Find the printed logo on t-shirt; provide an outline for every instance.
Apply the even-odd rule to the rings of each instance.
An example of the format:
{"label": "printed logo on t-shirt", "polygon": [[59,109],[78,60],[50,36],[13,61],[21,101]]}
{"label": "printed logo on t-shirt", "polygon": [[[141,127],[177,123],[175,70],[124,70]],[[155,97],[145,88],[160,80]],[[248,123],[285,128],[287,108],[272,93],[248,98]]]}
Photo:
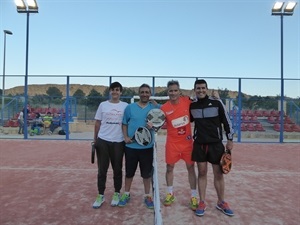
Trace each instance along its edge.
{"label": "printed logo on t-shirt", "polygon": [[166,115],[169,115],[173,113],[175,111],[173,110],[166,112]]}
{"label": "printed logo on t-shirt", "polygon": [[181,128],[177,128],[178,135],[184,135],[186,132],[186,127],[179,127]]}
{"label": "printed logo on t-shirt", "polygon": [[123,114],[122,111],[116,109],[112,109],[111,111],[106,113],[106,124],[114,124],[121,125],[122,119]]}
{"label": "printed logo on t-shirt", "polygon": [[185,116],[177,118],[171,121],[172,124],[174,128],[177,128],[185,126],[189,123],[189,118],[186,114]]}

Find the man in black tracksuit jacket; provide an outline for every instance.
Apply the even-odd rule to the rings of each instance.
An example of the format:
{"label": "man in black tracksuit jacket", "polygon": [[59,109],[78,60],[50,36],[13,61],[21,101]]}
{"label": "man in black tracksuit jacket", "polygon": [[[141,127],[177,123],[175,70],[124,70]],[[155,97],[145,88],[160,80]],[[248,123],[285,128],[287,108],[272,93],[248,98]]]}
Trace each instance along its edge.
{"label": "man in black tracksuit jacket", "polygon": [[223,104],[220,99],[208,97],[207,92],[207,84],[205,80],[196,80],[194,86],[194,90],[197,98],[190,106],[191,121],[194,121],[195,128],[194,129],[194,140],[192,156],[193,161],[197,162],[198,170],[198,185],[200,200],[197,208],[195,212],[196,216],[203,216],[206,208],[205,199],[207,180],[207,166],[209,161],[212,165],[214,176],[214,185],[217,193],[218,199],[216,207],[218,209],[228,216],[234,216],[233,212],[229,207],[228,203],[224,201],[224,194],[225,186],[223,174],[220,167],[220,160],[225,150],[224,146],[222,142],[223,138],[223,127],[226,133],[227,141],[226,148],[232,151],[233,143],[233,135],[234,133],[229,116]]}

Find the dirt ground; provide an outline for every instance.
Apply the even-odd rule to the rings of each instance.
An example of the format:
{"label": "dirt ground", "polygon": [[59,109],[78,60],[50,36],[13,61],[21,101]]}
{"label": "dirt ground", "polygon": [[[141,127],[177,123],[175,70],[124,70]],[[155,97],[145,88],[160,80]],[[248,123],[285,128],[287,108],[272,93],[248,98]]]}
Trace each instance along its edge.
{"label": "dirt ground", "polygon": [[[96,182],[97,174],[96,165],[90,163],[90,141],[40,140],[12,140],[0,139],[0,225],[7,225],[92,225],[99,224],[108,225],[113,224],[126,225],[133,224],[154,225],[154,211],[146,208],[142,202],[143,194],[143,183],[138,172],[134,178],[131,193],[131,200],[127,206],[123,208],[110,206],[110,201],[113,193],[112,170],[108,172],[107,188],[105,194],[107,200],[98,210],[91,207],[97,194]],[[174,189],[177,200],[171,207],[164,207],[161,203],[161,211],[164,225],[174,224],[185,225],[203,224],[258,225],[296,225],[300,224],[300,144],[287,143],[283,144],[249,143],[236,143],[233,152],[233,170],[225,176],[226,188],[226,199],[235,213],[235,217],[229,217],[223,214],[215,208],[217,198],[213,183],[212,172],[210,166],[206,200],[208,206],[204,217],[197,217],[188,207],[190,195],[187,174],[183,160],[176,164],[175,171]],[[165,136],[158,136],[158,171],[160,190],[160,200],[163,201],[166,189],[165,176],[164,149]]]}

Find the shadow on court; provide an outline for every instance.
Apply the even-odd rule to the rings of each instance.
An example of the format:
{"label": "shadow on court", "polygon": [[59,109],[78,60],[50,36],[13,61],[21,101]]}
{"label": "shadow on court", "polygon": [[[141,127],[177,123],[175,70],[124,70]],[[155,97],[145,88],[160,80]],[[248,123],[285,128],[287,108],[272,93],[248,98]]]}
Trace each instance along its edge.
{"label": "shadow on court", "polygon": [[[38,225],[43,224],[48,225],[104,224],[102,225],[119,224],[126,225],[133,224],[150,225],[154,224],[154,211],[146,208],[143,203],[143,183],[138,171],[132,183],[130,203],[123,208],[109,206],[113,192],[112,171],[109,169],[105,195],[106,201],[99,210],[91,208],[97,193],[96,183],[97,173],[96,164],[90,164],[90,141],[60,141],[0,140],[0,225]],[[190,195],[187,173],[182,160],[175,166],[174,190],[177,200],[172,206],[168,207],[161,206],[162,217],[165,225],[178,224],[185,224],[189,225],[198,224],[260,224],[282,224],[295,225],[300,223],[300,144],[274,144],[236,143],[233,152],[233,169],[225,178],[226,188],[225,193],[226,199],[235,212],[235,216],[231,218],[223,214],[215,208],[217,198],[213,184],[212,170],[209,166],[207,193],[206,197],[207,205],[205,216],[197,217],[188,207]],[[160,198],[163,202],[166,188],[165,177],[164,146],[165,136],[158,136],[158,169],[160,189]]]}

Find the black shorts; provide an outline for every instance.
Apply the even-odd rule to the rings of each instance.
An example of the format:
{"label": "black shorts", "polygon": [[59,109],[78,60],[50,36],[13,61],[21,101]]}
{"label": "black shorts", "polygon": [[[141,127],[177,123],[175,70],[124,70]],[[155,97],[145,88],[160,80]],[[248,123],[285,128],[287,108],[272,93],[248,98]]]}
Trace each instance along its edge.
{"label": "black shorts", "polygon": [[192,155],[192,161],[199,162],[209,162],[212,164],[219,164],[222,156],[225,150],[225,148],[222,142],[213,143],[205,144],[201,144],[196,141],[194,141]]}
{"label": "black shorts", "polygon": [[125,162],[126,178],[130,178],[134,177],[138,164],[139,164],[141,175],[142,178],[146,179],[151,177],[153,172],[153,146],[152,148],[144,149],[134,149],[126,147],[125,148]]}

